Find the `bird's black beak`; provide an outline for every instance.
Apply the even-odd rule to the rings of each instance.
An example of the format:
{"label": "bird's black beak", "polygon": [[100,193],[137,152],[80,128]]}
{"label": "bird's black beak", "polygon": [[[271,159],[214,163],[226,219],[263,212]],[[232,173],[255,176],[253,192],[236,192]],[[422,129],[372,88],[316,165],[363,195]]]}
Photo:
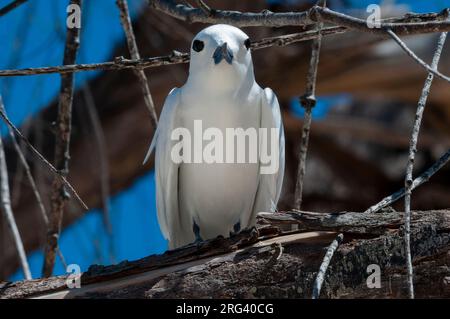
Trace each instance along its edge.
{"label": "bird's black beak", "polygon": [[233,59],[233,55],[231,51],[228,47],[226,42],[222,45],[217,47],[213,55],[214,62],[216,65],[220,63],[222,60],[223,59],[230,64],[231,64]]}

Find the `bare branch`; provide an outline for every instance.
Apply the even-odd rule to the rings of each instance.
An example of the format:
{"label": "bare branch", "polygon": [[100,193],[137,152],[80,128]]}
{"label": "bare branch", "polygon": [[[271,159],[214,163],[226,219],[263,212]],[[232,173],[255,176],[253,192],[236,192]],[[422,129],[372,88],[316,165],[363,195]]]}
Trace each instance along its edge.
{"label": "bare branch", "polygon": [[[414,179],[414,180],[411,186],[411,191],[422,185],[422,184],[426,182],[438,171],[447,164],[450,160],[450,149],[440,157],[437,161],[418,177]],[[405,195],[406,189],[402,188],[394,193],[382,199],[381,201],[367,209],[364,213],[375,213],[388,206],[392,204]]]}
{"label": "bare branch", "polygon": [[264,38],[258,41],[252,42],[252,50],[256,50],[270,47],[275,46],[280,46],[280,47],[288,45],[299,42],[311,40],[321,37],[325,36],[338,34],[342,34],[348,31],[348,29],[344,27],[329,27],[318,30],[311,30],[303,32],[273,37]]}
{"label": "bare branch", "polygon": [[[23,184],[23,178],[27,173],[24,165],[18,165],[14,175],[14,179],[12,188],[11,201],[14,208],[19,202],[21,197],[21,193]],[[20,151],[22,154],[25,160],[27,155],[26,153],[27,149],[23,149],[23,142],[19,143],[16,138],[14,132],[7,126],[10,137],[14,148],[16,152]],[[24,136],[28,136],[28,131],[30,127],[30,123],[27,119],[23,124],[23,132]],[[19,157],[20,161],[22,162],[21,158],[20,154]],[[3,109],[6,113],[4,107]],[[17,148],[16,146],[17,143]]]}
{"label": "bare branch", "polygon": [[319,298],[321,289],[325,276],[327,270],[334,253],[340,244],[343,240],[343,235],[341,232],[336,238],[330,245],[328,248],[318,272],[314,284],[313,288],[312,299],[317,299]]}
{"label": "bare branch", "polygon": [[[327,8],[323,8],[316,6],[310,9],[310,15],[319,21],[326,22],[341,26],[344,26],[350,29],[365,32],[381,35],[388,29],[389,29],[399,35],[409,35],[425,33],[445,32],[450,30],[450,23],[447,19],[449,12],[446,10],[442,11],[439,15],[438,21],[430,21],[426,18],[422,21],[423,16],[419,15],[414,15],[408,14],[402,18],[390,18],[401,22],[385,22],[382,20],[379,28],[369,28],[366,20],[357,18],[333,11]],[[406,21],[411,21],[413,15],[418,22],[403,22]]]}
{"label": "bare branch", "polygon": [[173,1],[157,0],[148,0],[149,6],[150,6],[171,16],[189,23],[194,23],[196,22],[214,24],[221,23],[233,25],[241,27],[248,26],[260,26],[277,27],[291,25],[302,25],[314,23],[309,17],[307,12],[298,12],[276,13],[266,10],[260,13],[251,13],[235,11],[231,11],[215,10],[214,15],[208,15],[200,8],[193,8],[181,4],[177,4]]}
{"label": "bare branch", "polygon": [[131,60],[121,57],[117,57],[115,61],[99,63],[85,64],[77,64],[36,68],[28,68],[16,70],[6,70],[0,71],[0,76],[17,76],[36,75],[56,73],[65,74],[83,71],[89,71],[100,70],[107,71],[140,68],[159,67],[157,66],[185,63],[189,62],[189,54],[174,51],[171,55],[140,59],[142,60]]}
{"label": "bare branch", "polygon": [[[300,210],[301,208],[303,189],[303,182],[306,169],[306,158],[309,141],[309,136],[312,119],[312,109],[316,103],[315,92],[317,73],[322,38],[320,31],[323,27],[323,23],[318,23],[316,29],[319,30],[318,34],[319,36],[312,41],[310,62],[307,76],[307,80],[305,94],[300,97],[300,101],[305,111],[301,139],[300,143],[299,160],[295,193],[295,209]],[[318,1],[323,2],[323,6],[325,6],[325,1]]]}
{"label": "bare branch", "polygon": [[210,16],[214,14],[215,10],[211,9],[203,0],[196,0],[197,3],[199,7],[206,15]]}
{"label": "bare branch", "polygon": [[[385,33],[384,29],[391,29],[398,34],[402,35],[424,33],[441,32],[450,30],[450,21],[430,21],[426,19],[423,23],[420,15],[416,15],[416,20],[421,22],[396,23],[385,22],[381,23],[381,28],[369,28],[365,20],[349,16],[318,6],[314,6],[310,10],[301,12],[286,12],[276,13],[266,10],[259,13],[252,13],[235,11],[215,10],[214,15],[208,15],[202,9],[189,7],[185,5],[179,4],[171,0],[148,0],[150,6],[173,17],[189,23],[204,23],[213,24],[222,23],[229,24],[240,27],[261,26],[271,27],[294,26],[303,26],[320,22],[325,22],[332,23],[339,26],[344,26],[350,29],[382,35]],[[439,15],[445,15],[449,12],[443,12]],[[411,21],[411,14],[407,18]]]}
{"label": "bare branch", "polygon": [[[70,158],[69,151],[71,132],[71,126],[72,108],[74,88],[74,73],[61,75],[61,86],[59,98],[58,113],[56,124],[55,161],[55,166],[62,176],[67,177],[69,170],[69,160]],[[45,249],[45,258],[43,268],[43,276],[48,277],[52,275],[61,227],[62,218],[65,204],[69,197],[66,191],[65,187],[60,178],[54,178],[52,186],[52,192],[51,211],[47,236],[47,241]],[[79,46],[80,29],[67,27],[66,42],[65,46],[63,64],[75,64],[77,53]],[[70,0],[70,3],[81,7],[82,0]]]}
{"label": "bare branch", "polygon": [[5,156],[2,139],[0,135],[0,201],[1,209],[4,214],[13,237],[14,241],[18,254],[20,262],[24,275],[25,279],[32,279],[30,269],[26,257],[26,255],[22,240],[20,236],[11,206],[10,193],[8,181],[8,175]]}
{"label": "bare branch", "polygon": [[299,155],[295,193],[295,198],[294,207],[297,211],[301,209],[303,189],[303,183],[304,177],[306,170],[306,158],[309,141],[309,137],[311,124],[312,120],[312,107],[306,107],[302,104],[305,109],[301,138],[300,142]]}
{"label": "bare branch", "polygon": [[27,138],[25,138],[18,128],[13,124],[4,112],[0,108],[0,115],[5,122],[25,144],[37,157],[51,172],[55,174],[55,176],[61,179],[61,180],[84,209],[86,210],[90,209],[88,207],[80,197],[71,184],[67,180],[51,163],[47,161],[43,155],[39,153],[35,147],[29,142]]}
{"label": "bare branch", "polygon": [[[416,115],[410,142],[409,154],[405,178],[405,186],[406,190],[405,195],[405,243],[408,277],[409,298],[414,299],[413,271],[410,242],[410,232],[411,212],[410,208],[413,178],[413,170],[416,151],[417,153],[417,142],[420,130],[421,123],[427,100],[430,90],[432,82],[434,77],[434,73],[430,72],[427,77],[424,84],[417,108]],[[433,58],[431,66],[432,70],[436,70],[439,62],[442,50],[444,46],[447,35],[444,31],[440,36]],[[392,32],[390,34],[394,35]]]}
{"label": "bare branch", "polygon": [[[14,131],[10,126],[7,126],[9,134],[15,150],[24,169],[34,195],[38,203],[39,209],[43,220],[45,224],[48,224],[48,217],[40,194],[37,188],[37,186],[32,175],[30,167],[27,162],[25,156],[22,151],[19,145],[15,136]],[[0,94],[0,110],[6,114],[6,111]]]}
{"label": "bare branch", "polygon": [[[128,7],[127,0],[116,0],[116,3],[120,11],[120,15],[121,23],[125,32],[127,40],[128,47],[132,60],[140,60],[140,56],[135,37],[132,25]],[[146,106],[150,112],[152,125],[155,129],[157,125],[157,117],[155,109],[153,100],[151,95],[147,78],[142,68],[135,68],[134,71],[138,78],[141,89],[143,93]]]}
{"label": "bare branch", "polygon": [[406,45],[393,31],[388,29],[387,32],[393,39],[393,40],[397,42],[404,51],[411,57],[421,66],[434,75],[448,82],[450,82],[450,77],[444,75],[437,70],[437,68],[432,68],[434,67],[430,66],[417,56],[413,51],[409,49]]}
{"label": "bare branch", "polygon": [[[35,181],[31,172],[31,169],[21,148],[17,140],[12,127],[7,124],[9,134],[15,150],[23,167],[33,193],[37,201],[41,216],[44,222],[45,226],[48,226],[49,221],[48,219],[47,212],[44,205],[39,191]],[[67,266],[63,255],[59,248],[57,248],[57,252],[60,259],[64,267],[67,268]],[[0,96],[0,110],[6,114],[6,111],[2,101],[1,94]]]}
{"label": "bare branch", "polygon": [[[126,59],[122,57],[117,57],[115,61],[100,63],[56,66],[37,68],[29,68],[14,70],[0,70],[0,76],[21,76],[57,73],[63,74],[68,73],[97,70],[110,71],[127,69],[140,68],[142,69],[161,66],[185,63],[189,62],[189,53],[181,53],[177,51],[173,51],[170,55],[132,60]],[[315,38],[320,34],[317,30],[309,31],[274,37],[265,38],[258,41],[252,42],[252,50],[256,50],[276,46],[284,46],[299,42],[311,40]],[[321,36],[345,33],[347,29],[343,27],[332,27],[325,28],[320,32]]]}
{"label": "bare branch", "polygon": [[[102,200],[103,220],[107,233],[111,238],[112,234],[112,227],[110,217],[110,212],[109,197],[110,193],[109,184],[109,169],[106,144],[104,134],[91,90],[87,83],[82,90],[85,101],[88,117],[91,123],[93,131],[96,147],[98,151],[100,182],[101,196]],[[110,254],[113,259],[113,250],[110,246]],[[112,245],[112,240],[110,240],[110,244]]]}
{"label": "bare branch", "polygon": [[0,17],[8,13],[14,9],[18,7],[22,4],[28,1],[29,0],[15,0],[13,1],[7,5],[0,9]]}

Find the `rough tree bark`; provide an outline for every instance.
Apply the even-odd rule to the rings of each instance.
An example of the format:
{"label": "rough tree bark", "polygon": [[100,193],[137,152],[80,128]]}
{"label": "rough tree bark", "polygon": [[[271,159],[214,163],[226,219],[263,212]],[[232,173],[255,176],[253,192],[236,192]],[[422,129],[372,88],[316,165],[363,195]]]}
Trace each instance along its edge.
{"label": "rough tree bark", "polygon": [[[60,172],[62,176],[67,177],[69,172],[70,146],[72,122],[72,106],[74,94],[74,74],[70,73],[61,75],[61,85],[59,97],[58,112],[56,123],[56,134],[54,164],[55,168]],[[44,276],[48,277],[52,275],[56,253],[58,249],[58,241],[62,223],[64,207],[70,196],[60,178],[55,177],[52,184],[52,195],[50,216],[47,235],[47,242],[45,248],[44,262],[42,272]],[[66,41],[64,53],[63,64],[68,65],[76,63],[77,54],[80,43],[80,28],[67,26],[66,37]],[[83,0],[70,0],[71,5],[81,6]]]}
{"label": "rough tree bark", "polygon": [[[127,261],[111,266],[91,266],[88,271],[81,275],[81,289],[67,289],[65,275],[46,279],[1,284],[0,289],[0,298],[222,298],[310,298],[315,277],[328,246],[339,232],[343,232],[345,240],[335,252],[326,274],[321,298],[407,298],[407,293],[403,232],[402,223],[403,213],[387,210],[376,214],[352,213],[325,214],[288,212],[271,214],[267,213],[259,217],[259,235],[254,231],[228,239],[217,239],[167,252],[162,255],[154,255],[135,261]],[[415,282],[417,297],[450,297],[450,210],[436,211],[417,211],[412,213],[411,236],[411,245],[415,270]],[[381,270],[381,289],[369,289],[365,283],[368,277],[367,266],[377,264]],[[283,232],[281,224],[298,224],[302,232]]]}

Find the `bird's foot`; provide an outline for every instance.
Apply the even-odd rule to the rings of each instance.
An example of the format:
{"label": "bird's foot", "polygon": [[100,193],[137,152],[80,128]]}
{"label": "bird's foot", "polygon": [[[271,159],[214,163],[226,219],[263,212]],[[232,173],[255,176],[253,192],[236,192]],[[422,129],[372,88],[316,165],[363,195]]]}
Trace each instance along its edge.
{"label": "bird's foot", "polygon": [[244,229],[239,231],[238,233],[231,233],[230,231],[230,237],[238,236],[240,237],[239,242],[243,243],[244,242],[252,242],[256,241],[259,236],[259,232],[255,226],[252,226],[254,227]]}
{"label": "bird's foot", "polygon": [[242,230],[241,234],[242,233],[249,235],[247,236],[251,238],[259,237],[259,233],[258,229],[254,226],[253,227]]}
{"label": "bird's foot", "polygon": [[193,231],[195,236],[195,240],[194,243],[198,249],[203,245],[201,244],[205,241],[201,238],[200,234],[200,230],[199,227],[195,221],[193,221]]}
{"label": "bird's foot", "polygon": [[231,237],[238,234],[241,230],[241,227],[240,222],[237,222],[233,227],[233,232],[232,230],[229,234],[229,237]]}

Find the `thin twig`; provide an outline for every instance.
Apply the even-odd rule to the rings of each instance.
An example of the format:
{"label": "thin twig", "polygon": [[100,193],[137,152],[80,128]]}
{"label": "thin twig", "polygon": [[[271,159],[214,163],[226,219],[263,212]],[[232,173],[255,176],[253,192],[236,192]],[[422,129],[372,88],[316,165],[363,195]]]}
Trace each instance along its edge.
{"label": "thin twig", "polygon": [[18,7],[22,4],[28,1],[29,0],[15,0],[13,1],[7,5],[0,9],[0,17],[8,13],[14,9]]}
{"label": "thin twig", "polygon": [[[181,64],[189,62],[189,54],[173,51],[170,55],[146,58],[135,60],[131,60],[121,57],[117,57],[114,61],[99,63],[56,66],[33,68],[29,68],[13,70],[0,70],[0,76],[18,76],[37,75],[57,73],[63,74],[68,73],[99,70],[110,71],[138,68],[142,69],[167,65]],[[347,29],[344,27],[332,27],[325,28],[320,32],[315,30],[267,38],[252,42],[252,50],[264,49],[274,46],[284,46],[299,42],[311,40],[319,36],[319,34],[323,36],[346,33]]]}
{"label": "thin twig", "polygon": [[[9,134],[15,150],[24,169],[31,188],[35,197],[37,201],[40,212],[45,225],[47,227],[49,222],[46,210],[44,205],[39,191],[35,181],[31,172],[31,169],[21,148],[17,141],[13,128],[7,124]],[[65,259],[58,246],[57,251],[58,255],[64,267],[67,268],[67,263],[66,265]],[[0,110],[6,114],[6,111],[0,94]]]}
{"label": "thin twig", "polygon": [[[43,204],[41,196],[38,190],[29,166],[24,155],[20,146],[18,143],[13,130],[10,126],[7,126],[9,134],[15,150],[24,169],[34,195],[38,203],[39,208],[43,221],[48,225],[48,218],[44,204]],[[0,110],[6,114],[6,111],[0,94]]]}
{"label": "thin twig", "polygon": [[[23,183],[24,174],[29,177],[25,169],[25,165],[17,165],[15,173],[13,179],[14,179],[13,184],[11,198],[13,208],[17,205],[20,200]],[[26,150],[27,149],[23,150],[23,141],[19,144],[15,136],[14,132],[8,126],[8,131],[14,148],[16,152],[20,151],[26,160]],[[28,136],[28,131],[30,127],[30,121],[25,120],[23,126],[23,132],[24,136]],[[6,113],[4,107],[3,109]],[[19,158],[21,162],[23,161]]]}
{"label": "thin twig", "polygon": [[[413,177],[413,170],[416,151],[417,153],[417,144],[421,123],[427,100],[434,76],[434,74],[430,72],[426,78],[418,104],[410,142],[408,162],[407,163],[405,179],[405,186],[406,190],[405,195],[405,244],[408,278],[409,298],[414,299],[413,273],[412,258],[411,254],[410,239],[410,227],[411,213],[410,209]],[[431,66],[432,70],[436,70],[439,62],[442,50],[444,46],[447,35],[444,31],[440,36],[438,42],[433,58]]]}
{"label": "thin twig", "polygon": [[185,63],[189,62],[189,55],[186,53],[182,53],[175,51],[170,55],[162,56],[140,59],[142,60],[130,60],[122,57],[118,57],[113,61],[100,63],[67,65],[44,67],[19,69],[15,70],[0,70],[0,76],[20,76],[37,75],[57,73],[64,74],[86,71],[93,71],[97,70],[108,71],[120,70],[138,68],[144,68],[157,67],[165,65],[171,65]]}
{"label": "thin twig", "polygon": [[[58,114],[56,122],[55,161],[55,166],[63,177],[67,177],[69,170],[69,160],[70,158],[69,151],[71,132],[71,126],[72,108],[74,88],[74,73],[61,75],[61,87],[59,97]],[[44,277],[51,277],[55,261],[55,254],[57,250],[60,231],[65,204],[69,197],[66,191],[65,186],[59,178],[54,178],[52,185],[51,208],[45,253],[44,263],[42,272]],[[63,64],[75,64],[77,53],[79,46],[80,29],[67,27]],[[70,0],[70,4],[81,7],[82,0]]]}
{"label": "thin twig", "polygon": [[[295,209],[300,210],[301,208],[303,189],[303,184],[306,167],[306,159],[308,147],[310,130],[312,119],[312,109],[316,103],[315,91],[321,44],[322,37],[320,31],[323,27],[323,23],[318,23],[316,28],[318,31],[319,36],[312,41],[310,62],[307,76],[307,80],[305,94],[300,97],[300,101],[305,111],[300,144],[299,159],[295,192]],[[319,0],[320,3],[324,6],[326,5],[325,1]]]}
{"label": "thin twig", "polygon": [[5,156],[2,139],[0,135],[0,202],[1,208],[6,218],[9,227],[11,231],[18,254],[20,262],[24,275],[25,279],[32,279],[32,278],[28,262],[27,263],[26,255],[22,240],[20,236],[19,231],[17,227],[11,205],[9,185],[8,180],[8,175]]}
{"label": "thin twig", "polygon": [[334,254],[334,253],[343,240],[343,235],[341,232],[330,245],[328,248],[323,260],[321,264],[315,280],[313,288],[312,299],[317,299],[319,298],[322,285],[325,278],[325,275],[331,260]]}
{"label": "thin twig", "polygon": [[[48,219],[48,215],[42,200],[41,196],[34,178],[31,172],[31,168],[26,160],[26,157],[21,148],[17,140],[12,127],[7,124],[9,134],[14,147],[24,170],[34,195],[37,201],[38,205],[45,227],[48,227],[49,220]],[[57,252],[61,262],[66,270],[67,265],[64,257],[58,246]],[[1,94],[0,96],[0,110],[6,114],[6,110],[2,101]]]}
{"label": "thin twig", "polygon": [[196,0],[197,3],[200,9],[203,10],[204,13],[209,16],[212,15],[214,11],[202,0]]}
{"label": "thin twig", "polygon": [[[33,132],[35,143],[35,148],[38,152],[43,149],[43,132],[42,113],[37,113],[34,119]],[[32,165],[34,169],[35,173],[35,178],[37,185],[39,189],[44,189],[46,192],[46,182],[45,180],[47,175],[47,170],[41,169],[37,166],[41,165],[39,157],[32,155]],[[45,205],[50,205],[48,196],[43,198]],[[22,140],[21,139],[21,143],[28,147],[27,143]]]}
{"label": "thin twig", "polygon": [[[414,179],[414,180],[411,186],[411,191],[422,185],[423,183],[427,182],[430,178],[450,161],[450,149],[445,153],[431,166],[418,177]],[[394,193],[382,199],[381,201],[367,209],[364,213],[375,213],[388,206],[392,204],[401,198],[405,195],[406,189],[402,188]]]}
{"label": "thin twig", "polygon": [[448,82],[450,82],[450,77],[447,76],[441,73],[435,68],[429,65],[421,59],[410,49],[407,46],[393,31],[388,29],[386,32],[391,36],[394,41],[398,43],[401,48],[422,67],[437,77]]}
{"label": "thin twig", "polygon": [[107,233],[110,238],[109,242],[111,246],[109,247],[111,260],[115,259],[112,244],[112,226],[110,216],[110,210],[109,197],[110,193],[109,184],[109,168],[107,154],[107,150],[104,133],[102,128],[101,123],[90,87],[87,83],[82,90],[87,110],[87,114],[92,127],[96,146],[98,153],[99,164],[100,184],[101,196],[102,202],[103,220]]}
{"label": "thin twig", "polygon": [[51,172],[55,174],[55,176],[61,179],[61,182],[65,184],[65,185],[83,208],[86,210],[90,209],[88,207],[80,197],[73,187],[61,173],[41,154],[37,150],[20,131],[11,121],[4,112],[0,109],[0,115],[7,125],[14,130],[15,133],[25,144],[37,157]]}
{"label": "thin twig", "polygon": [[[120,17],[121,23],[126,35],[128,47],[132,60],[140,60],[140,54],[137,45],[132,25],[128,7],[127,0],[116,0],[116,3],[120,11]],[[157,117],[153,100],[151,95],[147,78],[143,69],[141,68],[135,68],[134,71],[138,78],[141,89],[144,96],[145,104],[149,111],[151,116],[151,120],[153,128],[156,128],[157,124]]]}
{"label": "thin twig", "polygon": [[[423,23],[418,14],[416,17],[419,22],[398,23],[382,22],[380,28],[369,28],[365,20],[353,17],[319,6],[314,6],[310,10],[301,12],[282,12],[276,13],[266,10],[259,13],[219,10],[215,10],[214,15],[208,15],[200,8],[194,8],[179,4],[171,0],[148,0],[149,6],[173,17],[189,23],[199,23],[216,24],[220,23],[229,24],[240,27],[260,26],[272,27],[295,26],[303,26],[317,23],[318,22],[326,22],[356,30],[381,35],[385,33],[384,29],[391,29],[398,34],[406,35],[409,34],[428,33],[450,31],[450,21],[430,21],[426,18]],[[449,13],[444,12],[439,15],[445,15]],[[411,20],[411,14],[407,17]]]}

